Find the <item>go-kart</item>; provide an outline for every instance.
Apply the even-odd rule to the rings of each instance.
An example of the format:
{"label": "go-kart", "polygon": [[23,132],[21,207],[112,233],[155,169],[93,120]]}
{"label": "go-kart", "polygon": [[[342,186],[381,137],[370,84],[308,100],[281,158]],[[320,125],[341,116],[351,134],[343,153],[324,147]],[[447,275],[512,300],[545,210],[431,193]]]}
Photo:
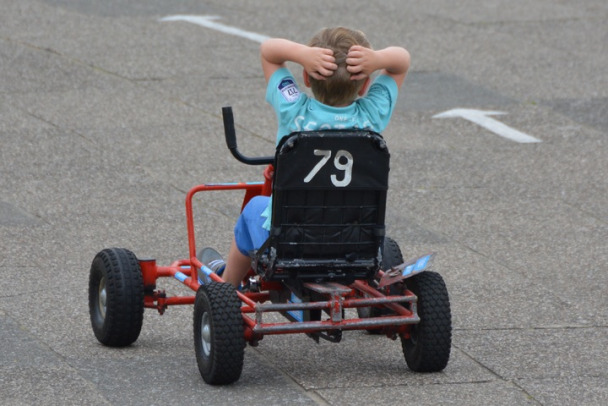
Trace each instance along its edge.
{"label": "go-kart", "polygon": [[[137,340],[141,330],[144,308],[156,309],[162,315],[170,305],[194,305],[194,341],[196,358],[201,377],[209,384],[229,384],[239,379],[242,372],[246,343],[255,346],[267,335],[303,333],[316,340],[341,341],[343,330],[362,330],[400,340],[408,368],[418,372],[442,371],[448,363],[451,346],[451,315],[448,293],[441,275],[427,269],[433,253],[404,262],[398,243],[385,235],[385,212],[388,187],[389,155],[386,143],[378,133],[361,130],[304,131],[285,136],[272,157],[247,157],[238,150],[231,107],[224,107],[223,112],[226,142],[231,153],[241,162],[252,165],[266,165],[263,182],[205,184],[193,187],[186,195],[186,206],[189,258],[176,261],[168,266],[159,266],[154,259],[137,258],[129,249],[111,248],[102,250],[95,256],[90,269],[89,292],[90,317],[95,336],[102,344],[112,347],[128,346]],[[251,253],[251,269],[238,290],[226,282],[197,257],[193,213],[193,197],[199,192],[244,190],[243,207],[255,195],[273,196],[270,235],[262,247]],[[190,296],[170,296],[156,287],[157,279],[174,278],[196,293]],[[271,312],[283,314],[283,322],[268,322],[266,315]]]}

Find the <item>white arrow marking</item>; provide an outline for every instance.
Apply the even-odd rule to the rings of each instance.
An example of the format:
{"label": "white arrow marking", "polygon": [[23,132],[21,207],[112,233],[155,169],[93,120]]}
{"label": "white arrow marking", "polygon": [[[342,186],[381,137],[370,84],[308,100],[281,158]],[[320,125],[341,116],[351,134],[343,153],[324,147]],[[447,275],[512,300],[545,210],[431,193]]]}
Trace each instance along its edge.
{"label": "white arrow marking", "polygon": [[491,115],[503,115],[507,113],[496,111],[487,111],[471,109],[467,109],[457,108],[433,116],[433,118],[447,118],[460,117],[477,124],[500,136],[519,143],[538,143],[543,141],[512,128],[488,116]]}
{"label": "white arrow marking", "polygon": [[236,27],[231,27],[215,21],[222,18],[218,16],[206,16],[184,15],[175,15],[173,16],[168,16],[160,19],[159,21],[164,22],[183,21],[195,24],[222,32],[228,34],[243,37],[250,40],[261,43],[270,37],[260,34],[243,30]]}

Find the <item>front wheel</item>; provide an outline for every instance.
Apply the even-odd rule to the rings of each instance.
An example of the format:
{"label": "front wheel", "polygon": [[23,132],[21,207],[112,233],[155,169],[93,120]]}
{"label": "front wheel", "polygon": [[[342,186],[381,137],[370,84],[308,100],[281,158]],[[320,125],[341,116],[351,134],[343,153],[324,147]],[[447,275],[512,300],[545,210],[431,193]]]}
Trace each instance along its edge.
{"label": "front wheel", "polygon": [[99,342],[107,346],[116,347],[128,346],[137,340],[142,327],[144,307],[144,290],[142,273],[136,256],[129,250],[118,248],[104,249],[96,255],[91,265],[89,281],[89,306],[91,322],[94,333]]}
{"label": "front wheel", "polygon": [[446,286],[440,274],[429,271],[425,271],[406,280],[406,286],[418,297],[417,306],[420,323],[411,326],[408,338],[401,337],[403,351],[408,367],[415,372],[437,372],[443,370],[447,365],[450,356],[451,344],[451,314],[449,298]]}
{"label": "front wheel", "polygon": [[205,382],[214,385],[223,385],[232,383],[239,380],[243,367],[245,342],[243,320],[240,308],[241,304],[234,287],[228,283],[211,282],[200,286],[196,294],[194,309],[194,340],[195,350],[199,371]]}

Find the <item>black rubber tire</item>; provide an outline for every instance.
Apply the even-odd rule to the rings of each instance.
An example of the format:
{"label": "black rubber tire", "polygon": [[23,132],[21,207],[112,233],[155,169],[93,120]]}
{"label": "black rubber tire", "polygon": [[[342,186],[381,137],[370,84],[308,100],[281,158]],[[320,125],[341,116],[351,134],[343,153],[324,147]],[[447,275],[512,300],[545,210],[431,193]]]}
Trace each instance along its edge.
{"label": "black rubber tire", "polygon": [[437,272],[425,271],[406,280],[407,288],[413,292],[418,298],[417,306],[418,314],[421,320],[418,324],[412,326],[409,339],[401,338],[403,351],[408,367],[415,372],[437,372],[442,370],[446,367],[449,360],[451,348],[451,335],[452,331],[450,303],[447,289],[442,277]]}
{"label": "black rubber tire", "polygon": [[[404,262],[402,254],[398,243],[389,237],[385,237],[382,249],[382,258],[381,269],[386,270],[394,266],[402,264]],[[357,308],[358,317],[362,318],[377,317],[389,313],[389,310],[372,307],[361,307],[363,308]],[[379,334],[383,331],[380,329],[370,329],[366,330],[371,334]]]}
{"label": "black rubber tire", "polygon": [[239,379],[243,368],[245,343],[244,334],[244,324],[240,308],[241,302],[237,295],[234,287],[228,283],[213,282],[201,285],[196,294],[194,309],[194,343],[197,362],[200,373],[205,382],[212,385],[224,385],[232,383]]}
{"label": "black rubber tire", "polygon": [[381,268],[384,270],[390,269],[390,268],[401,264],[404,262],[401,250],[399,246],[396,241],[389,237],[385,237],[383,247],[382,259],[382,263]]}
{"label": "black rubber tire", "polygon": [[114,347],[125,347],[136,341],[140,334],[143,322],[144,304],[144,290],[142,273],[136,256],[129,250],[118,248],[110,248],[99,252],[95,257],[91,266],[89,280],[89,309],[92,328],[97,339],[104,345]]}

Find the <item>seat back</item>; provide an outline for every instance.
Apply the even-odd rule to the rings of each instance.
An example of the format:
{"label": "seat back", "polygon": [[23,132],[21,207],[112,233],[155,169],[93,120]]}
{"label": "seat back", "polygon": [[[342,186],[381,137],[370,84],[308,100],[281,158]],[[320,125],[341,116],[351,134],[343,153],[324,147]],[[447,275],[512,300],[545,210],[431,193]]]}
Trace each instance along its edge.
{"label": "seat back", "polygon": [[370,277],[380,267],[380,248],[383,242],[385,227],[384,223],[389,166],[389,153],[383,138],[378,134],[370,131],[352,130],[346,131],[331,130],[327,131],[297,132],[285,137],[277,148],[275,159],[275,175],[273,189],[271,227],[269,240],[255,255],[254,268],[267,280],[301,279],[308,280],[350,280]]}

